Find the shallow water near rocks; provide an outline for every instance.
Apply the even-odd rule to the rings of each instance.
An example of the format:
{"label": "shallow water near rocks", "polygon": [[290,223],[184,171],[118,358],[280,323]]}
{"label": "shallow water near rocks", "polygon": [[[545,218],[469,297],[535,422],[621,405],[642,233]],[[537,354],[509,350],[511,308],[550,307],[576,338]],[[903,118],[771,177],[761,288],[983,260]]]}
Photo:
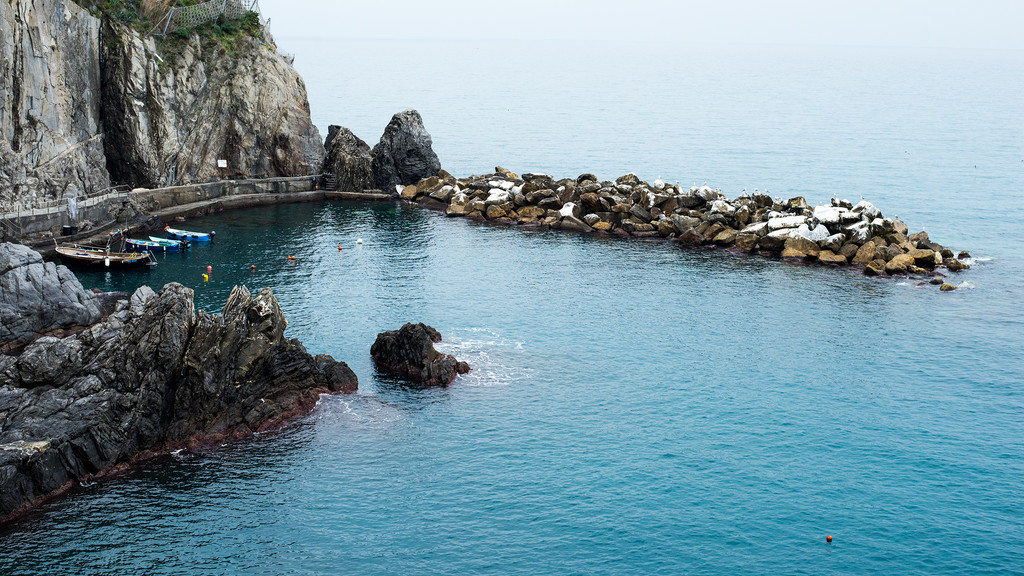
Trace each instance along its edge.
{"label": "shallow water near rocks", "polygon": [[[925,226],[937,241],[975,254],[973,269],[954,278],[974,285],[948,294],[914,280],[876,280],[861,274],[647,242],[479,224],[404,205],[345,203],[287,205],[232,212],[189,221],[182,228],[217,231],[217,240],[183,255],[161,255],[155,270],[125,274],[81,273],[82,284],[112,291],[177,281],[195,289],[198,307],[218,311],[234,284],[273,288],[289,320],[287,335],[349,363],[361,380],[359,394],[323,398],[316,411],[287,428],[197,454],[182,451],[72,492],[0,531],[0,573],[409,574],[459,573],[508,574],[879,574],[1018,574],[1024,561],[1024,383],[1021,242],[1007,231],[1020,221],[1020,136],[1000,131],[949,136],[970,156],[992,160],[982,187],[926,133],[912,130],[960,109],[969,93],[954,90],[911,114],[913,126],[869,121],[870,112],[920,98],[936,79],[924,68],[903,90],[864,91],[848,129],[831,123],[827,114],[808,114],[798,126],[805,146],[823,151],[812,160],[753,128],[749,143],[763,168],[707,152],[722,168],[725,192],[768,177],[818,188],[805,192],[811,204],[850,192],[844,183],[890,183],[867,196],[888,214],[896,211],[915,229]],[[445,335],[441,348],[469,362],[474,370],[446,389],[417,390],[375,373],[367,353],[377,333],[409,321],[425,321]],[[988,125],[1020,117],[1023,104],[1000,90],[1020,79],[1021,59],[982,57],[946,73],[972,75],[987,89],[969,97],[993,100],[979,114]],[[424,89],[414,94],[444,162],[463,175],[475,144],[451,136],[467,118],[448,113]],[[868,77],[898,75],[902,60],[876,62],[862,55],[825,74],[817,92],[807,83],[799,107],[819,111],[847,85],[834,83],[852,69]],[[890,144],[897,135],[930,160],[887,161],[889,151],[869,147],[846,164],[833,161],[830,129],[853,139],[858,129]],[[781,90],[810,69],[797,60],[762,75],[765,90]],[[651,153],[617,152],[643,166],[678,166],[678,157],[654,145]],[[733,127],[691,119],[698,143],[727,140]],[[610,141],[587,169],[610,179],[621,171]],[[507,136],[509,142],[555,142],[560,125],[551,111],[551,131],[538,136],[529,125]],[[665,76],[638,47],[626,61],[647,62],[636,74],[651,79]],[[541,166],[558,177],[576,175],[578,158]],[[720,106],[742,108],[748,92],[722,90]],[[628,109],[637,125],[656,126],[652,111],[638,105]],[[687,80],[701,86],[718,73],[694,64]],[[792,117],[785,98],[764,112],[769,120]],[[338,67],[359,80],[373,76],[352,59]],[[302,70],[317,105],[317,70]],[[377,113],[369,105],[346,112],[366,119]],[[400,109],[396,95],[382,91],[388,110]],[[495,103],[504,92],[474,83]],[[551,104],[525,99],[542,116]],[[480,69],[449,54],[453,66]],[[825,165],[831,177],[812,178]]]}

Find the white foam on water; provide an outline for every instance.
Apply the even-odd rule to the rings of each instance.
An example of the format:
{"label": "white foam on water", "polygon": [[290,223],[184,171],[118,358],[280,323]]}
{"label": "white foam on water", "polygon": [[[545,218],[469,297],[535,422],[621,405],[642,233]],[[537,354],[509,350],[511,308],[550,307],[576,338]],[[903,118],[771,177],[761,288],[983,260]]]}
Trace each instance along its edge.
{"label": "white foam on water", "polygon": [[389,428],[392,423],[402,420],[403,416],[401,409],[372,394],[356,394],[354,395],[329,395],[323,398],[323,404],[314,416],[319,420],[341,420],[366,425],[382,425]]}
{"label": "white foam on water", "polygon": [[454,356],[470,365],[471,371],[457,378],[456,383],[462,386],[508,386],[530,378],[535,371],[525,366],[525,359],[520,352],[525,351],[524,342],[508,339],[493,330],[482,328],[456,328],[448,330],[444,340],[435,346],[440,351]]}

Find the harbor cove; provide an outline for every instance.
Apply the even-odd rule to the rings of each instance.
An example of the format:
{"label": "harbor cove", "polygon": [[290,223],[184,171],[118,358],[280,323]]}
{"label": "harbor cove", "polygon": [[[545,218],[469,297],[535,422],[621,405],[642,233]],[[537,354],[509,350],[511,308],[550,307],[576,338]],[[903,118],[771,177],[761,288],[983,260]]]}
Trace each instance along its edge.
{"label": "harbor cove", "polygon": [[[751,46],[673,39],[346,39],[294,33],[281,5],[229,0],[191,29],[203,3],[17,1],[0,4],[0,63],[4,65],[0,197],[0,574],[1020,574],[1024,559],[1024,244],[1018,231],[1024,219],[1024,49]],[[152,249],[165,236],[191,238],[190,245],[151,252],[152,265],[121,269],[104,263],[126,237]],[[86,244],[101,247],[95,265],[73,261]],[[37,39],[50,47],[45,59],[32,54]]]}

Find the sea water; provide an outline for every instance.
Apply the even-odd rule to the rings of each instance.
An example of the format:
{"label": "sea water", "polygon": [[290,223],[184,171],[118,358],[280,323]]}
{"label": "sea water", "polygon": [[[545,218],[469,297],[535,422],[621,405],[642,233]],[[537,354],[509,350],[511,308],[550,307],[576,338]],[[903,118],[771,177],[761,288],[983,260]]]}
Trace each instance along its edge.
{"label": "sea water", "polygon": [[[1024,186],[1024,55],[1016,53],[715,48],[659,45],[326,42],[281,41],[297,55],[317,124],[345,124],[372,145],[394,111],[418,107],[445,168],[458,175],[490,172],[494,166],[573,177],[585,171],[610,179],[633,170],[643,178],[718,186],[730,197],[758,188],[780,197],[804,195],[812,205],[837,196],[868,199],[944,244],[972,252],[972,270],[950,278],[961,289],[942,294],[933,286],[704,249],[476,223],[405,205],[348,203],[296,204],[225,213],[189,221],[181,227],[218,231],[214,243],[167,255],[149,272],[81,273],[85,286],[117,291],[176,281],[195,289],[198,307],[218,311],[234,284],[273,288],[289,320],[287,335],[349,363],[361,381],[357,395],[323,397],[315,412],[282,430],[203,451],[169,454],[55,500],[0,530],[0,573],[407,574],[1014,574],[1024,566],[1024,323],[1020,193]],[[444,334],[441,347],[474,367],[449,388],[421,390],[376,373],[367,353],[378,331],[424,321]]]}

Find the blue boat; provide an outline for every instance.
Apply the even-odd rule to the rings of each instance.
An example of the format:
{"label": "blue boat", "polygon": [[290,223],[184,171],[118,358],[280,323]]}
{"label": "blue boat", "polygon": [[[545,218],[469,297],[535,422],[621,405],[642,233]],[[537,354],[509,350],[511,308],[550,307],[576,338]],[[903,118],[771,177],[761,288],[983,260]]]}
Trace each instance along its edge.
{"label": "blue boat", "polygon": [[179,240],[186,240],[194,242],[207,242],[211,241],[216,232],[205,233],[182,230],[165,227],[164,230],[168,238]]}
{"label": "blue boat", "polygon": [[127,238],[125,240],[125,246],[134,250],[156,252],[176,252],[181,250],[181,242],[177,241],[163,241],[157,242],[150,240]]}
{"label": "blue boat", "polygon": [[166,245],[175,245],[179,246],[181,250],[188,249],[190,242],[186,240],[176,240],[164,237],[164,238],[153,236],[149,236],[149,241],[158,243]]}

